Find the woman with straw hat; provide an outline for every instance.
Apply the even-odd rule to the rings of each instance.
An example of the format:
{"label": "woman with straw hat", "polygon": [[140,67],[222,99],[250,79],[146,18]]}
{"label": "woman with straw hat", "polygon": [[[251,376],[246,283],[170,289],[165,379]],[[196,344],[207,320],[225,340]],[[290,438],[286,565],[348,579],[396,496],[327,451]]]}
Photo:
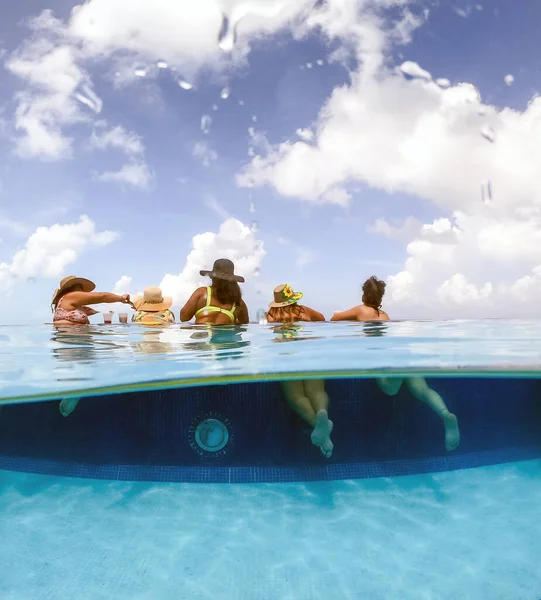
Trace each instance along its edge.
{"label": "woman with straw hat", "polygon": [[58,289],[54,292],[52,300],[52,308],[54,313],[53,320],[53,325],[85,325],[90,323],[88,317],[98,313],[86,305],[106,303],[122,303],[131,305],[130,296],[126,294],[121,296],[111,293],[94,292],[95,284],[91,281],[84,278],[73,276],[68,276],[61,281]]}
{"label": "woman with straw hat", "polygon": [[[282,381],[282,388],[289,404],[313,429],[311,436],[312,443],[320,449],[323,455],[327,458],[331,457],[334,447],[330,437],[334,425],[328,418],[328,408],[329,400],[325,390],[324,380],[300,380],[296,381]],[[304,294],[294,291],[287,283],[274,288],[274,301],[269,304],[266,320],[270,323],[282,323],[285,329],[290,331],[296,321],[310,322],[325,321],[324,316],[314,309],[297,304]]]}
{"label": "woman with straw hat", "polygon": [[133,303],[136,311],[132,318],[132,321],[143,325],[157,325],[170,324],[175,322],[175,317],[170,309],[172,305],[172,297],[164,297],[160,288],[156,286],[150,286],[145,289],[143,297],[139,299],[135,299]]}
{"label": "woman with straw hat", "polygon": [[239,284],[245,281],[243,277],[234,273],[234,262],[224,258],[215,260],[212,271],[204,270],[199,271],[201,276],[209,276],[211,280],[211,286],[197,288],[180,312],[180,318],[182,322],[190,321],[195,315],[195,324],[222,325],[240,325],[249,323],[248,309],[242,298],[242,293]]}

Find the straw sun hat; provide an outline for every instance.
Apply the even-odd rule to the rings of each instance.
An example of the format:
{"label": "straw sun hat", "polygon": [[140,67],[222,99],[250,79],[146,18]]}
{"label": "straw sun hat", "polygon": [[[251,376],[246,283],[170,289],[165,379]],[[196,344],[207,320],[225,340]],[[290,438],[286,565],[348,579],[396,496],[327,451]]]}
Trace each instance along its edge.
{"label": "straw sun hat", "polygon": [[274,308],[278,308],[287,306],[293,304],[297,303],[303,296],[303,294],[299,292],[294,292],[292,288],[287,284],[282,284],[274,289],[274,302],[269,303],[269,307]]}
{"label": "straw sun hat", "polygon": [[52,304],[56,304],[59,297],[64,291],[76,285],[80,285],[84,292],[91,292],[96,288],[95,284],[91,281],[87,279],[74,276],[68,276],[61,280],[59,288],[56,289],[53,295]]}
{"label": "straw sun hat", "polygon": [[160,312],[169,309],[172,305],[172,297],[163,297],[161,289],[156,286],[149,286],[144,291],[143,297],[135,300],[133,303],[137,311]]}

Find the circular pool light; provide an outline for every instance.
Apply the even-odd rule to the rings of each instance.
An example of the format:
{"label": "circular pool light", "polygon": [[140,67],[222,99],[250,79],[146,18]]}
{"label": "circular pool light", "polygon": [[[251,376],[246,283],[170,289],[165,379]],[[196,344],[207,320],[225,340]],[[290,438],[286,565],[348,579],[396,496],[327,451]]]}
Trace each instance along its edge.
{"label": "circular pool light", "polygon": [[223,422],[215,418],[206,418],[197,425],[194,436],[197,446],[203,450],[212,453],[221,451],[228,444],[230,436],[228,428]]}

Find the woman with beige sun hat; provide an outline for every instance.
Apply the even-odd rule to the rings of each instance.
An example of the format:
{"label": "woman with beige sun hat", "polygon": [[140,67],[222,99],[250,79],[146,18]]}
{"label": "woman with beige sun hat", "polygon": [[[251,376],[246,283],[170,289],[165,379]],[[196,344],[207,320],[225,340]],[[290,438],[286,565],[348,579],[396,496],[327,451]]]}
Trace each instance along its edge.
{"label": "woman with beige sun hat", "polygon": [[107,303],[121,303],[131,305],[130,297],[128,294],[120,296],[116,294],[105,292],[94,292],[95,284],[91,281],[84,278],[73,276],[68,276],[61,281],[58,289],[54,292],[51,304],[54,313],[53,320],[53,325],[86,325],[90,323],[88,317],[98,313],[87,305]]}
{"label": "woman with beige sun hat", "polygon": [[[325,380],[286,380],[281,382],[283,391],[290,406],[300,416],[313,428],[311,439],[312,443],[319,448],[322,454],[327,458],[331,457],[334,447],[330,437],[334,425],[328,418],[328,410],[329,400],[325,388]],[[270,323],[282,323],[281,327],[277,328],[277,333],[282,333],[284,341],[288,341],[295,337],[298,329],[295,325],[296,322],[308,322],[325,321],[324,316],[314,309],[298,304],[304,294],[294,291],[287,283],[274,288],[274,301],[269,304],[266,320]]]}
{"label": "woman with beige sun hat", "polygon": [[132,322],[144,325],[156,325],[171,324],[175,322],[175,317],[170,309],[172,305],[172,297],[164,297],[160,288],[156,286],[150,286],[145,289],[142,297],[135,299],[133,303],[136,311],[132,318]]}

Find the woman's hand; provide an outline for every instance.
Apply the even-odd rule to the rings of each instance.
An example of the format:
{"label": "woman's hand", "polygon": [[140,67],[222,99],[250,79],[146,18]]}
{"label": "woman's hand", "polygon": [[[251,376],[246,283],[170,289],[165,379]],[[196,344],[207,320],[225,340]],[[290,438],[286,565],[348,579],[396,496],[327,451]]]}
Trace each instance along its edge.
{"label": "woman's hand", "polygon": [[129,294],[125,294],[121,296],[121,302],[124,304],[132,304],[131,299],[130,301],[130,296]]}

